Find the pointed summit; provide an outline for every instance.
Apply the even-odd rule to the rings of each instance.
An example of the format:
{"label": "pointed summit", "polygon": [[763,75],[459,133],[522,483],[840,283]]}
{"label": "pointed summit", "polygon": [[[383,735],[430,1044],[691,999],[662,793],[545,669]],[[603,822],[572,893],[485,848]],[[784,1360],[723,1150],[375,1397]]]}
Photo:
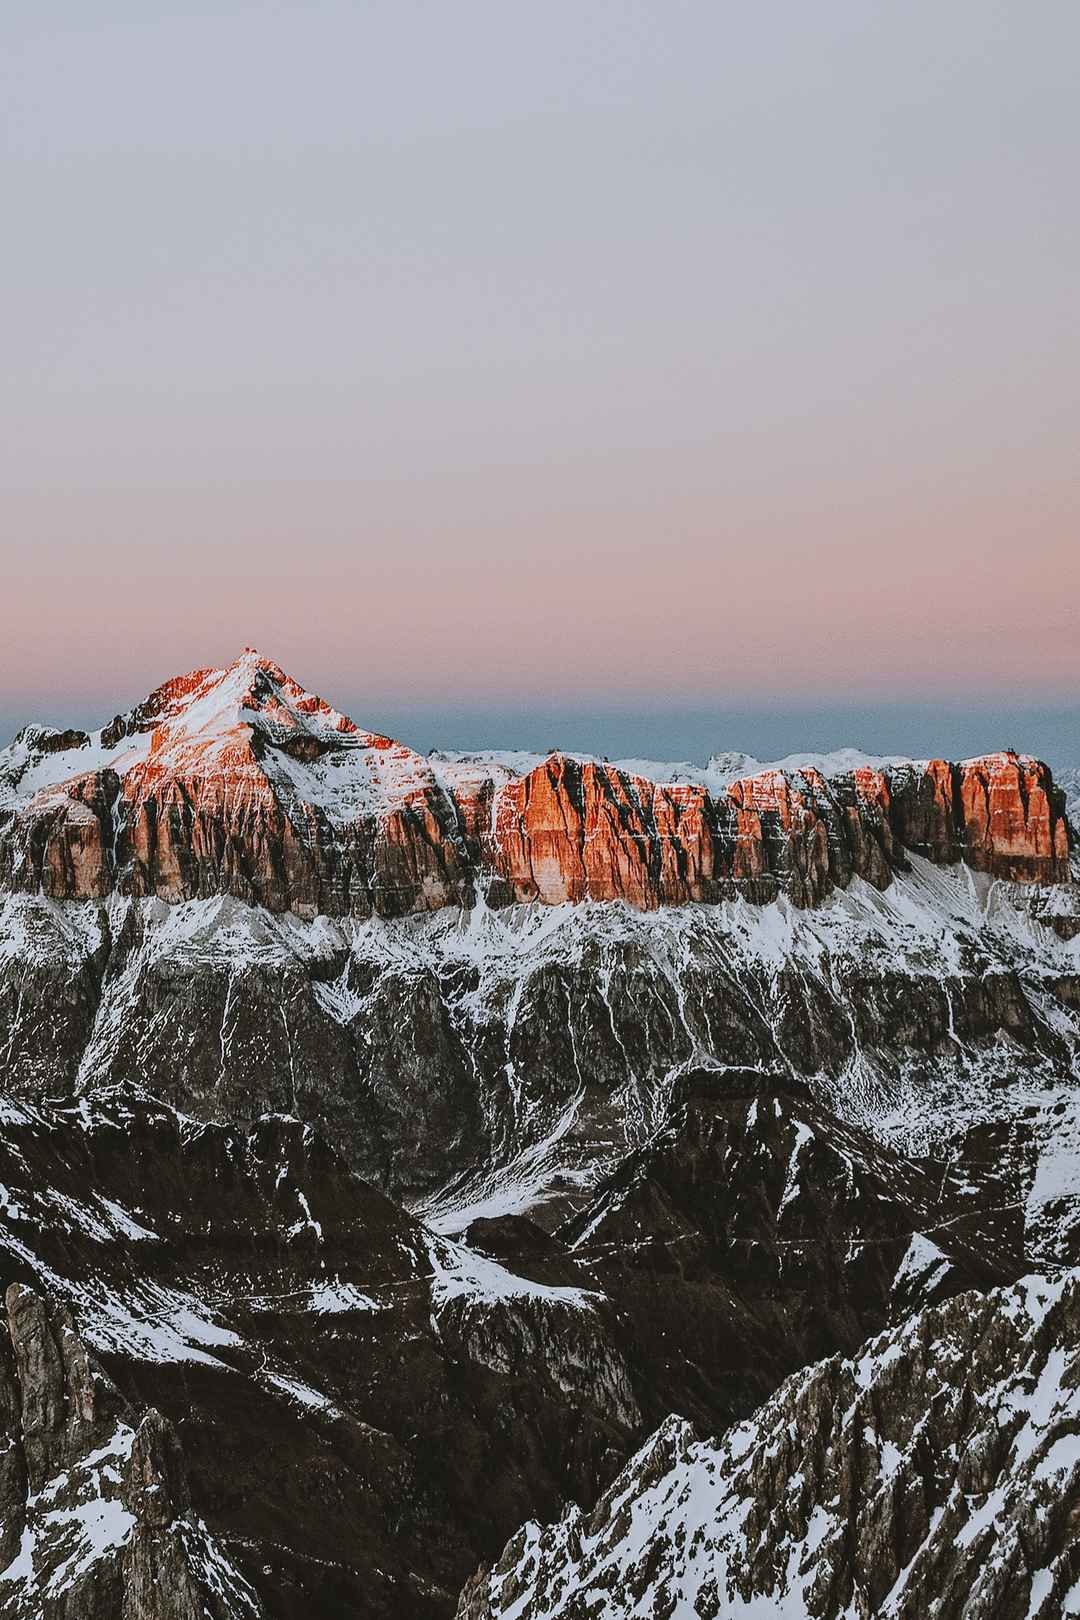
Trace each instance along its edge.
{"label": "pointed summit", "polygon": [[95,734],[27,729],[0,757],[0,885],[67,898],[99,898],[116,891],[172,901],[228,894],[281,911],[398,915],[460,902],[482,878],[500,903],[619,901],[641,909],[725,901],[741,893],[762,904],[785,892],[795,906],[818,905],[857,876],[883,891],[910,851],[942,866],[958,861],[1010,882],[1049,884],[1069,881],[1069,838],[1062,799],[1045,765],[1006,753],[951,766],[946,760],[853,766],[827,776],[817,766],[791,770],[783,763],[723,784],[709,771],[656,778],[625,766],[567,756],[422,756],[385,736],[365,731],[251,646],[225,667],[197,669],[162,684],[142,703]]}
{"label": "pointed summit", "polygon": [[40,739],[34,733],[0,756],[0,835],[5,811],[18,816],[18,849],[7,856],[0,840],[0,886],[6,862],[19,881],[55,894],[99,898],[115,890],[173,901],[228,893],[277,911],[368,914],[374,902],[389,912],[431,908],[457,899],[462,883],[456,812],[427,760],[387,737],[365,731],[252,647],[221,668],[198,668],[162,684],[141,703],[96,734]]}
{"label": "pointed summit", "polygon": [[300,753],[309,758],[347,736],[362,738],[353,721],[287,675],[276,663],[249,647],[222,669],[198,670],[167,683],[147,699],[145,720],[153,725],[148,758],[160,769],[168,764],[191,765],[193,753],[201,756],[204,763],[227,756],[237,763],[236,750],[250,748],[256,735],[272,746],[283,746],[293,739],[309,739],[309,746],[301,746]]}

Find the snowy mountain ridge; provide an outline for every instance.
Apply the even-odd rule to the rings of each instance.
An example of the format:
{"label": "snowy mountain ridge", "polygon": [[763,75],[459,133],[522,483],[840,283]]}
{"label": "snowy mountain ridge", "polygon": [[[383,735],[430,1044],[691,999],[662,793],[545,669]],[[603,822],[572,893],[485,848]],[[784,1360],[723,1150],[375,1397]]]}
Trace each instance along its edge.
{"label": "snowy mountain ridge", "polygon": [[449,1620],[458,1601],[467,1620],[617,1620],[624,1614],[914,1620],[1042,1620],[1073,1611],[1080,1579],[1075,1522],[1059,1504],[1075,1491],[1076,1281],[1080,1252],[1080,891],[1062,787],[1039,761],[1009,751],[964,762],[891,760],[848,749],[768,763],[729,753],[702,767],[523,753],[417,753],[355,723],[249,648],[233,665],[177,678],[94,735],[29,727],[0,756],[0,1252],[15,1362],[0,1355],[0,1609],[20,1620]]}
{"label": "snowy mountain ridge", "polygon": [[[698,1440],[690,1426],[672,1417],[648,1442],[588,1514],[571,1507],[556,1525],[527,1524],[461,1597],[458,1620],[622,1620],[652,1614],[832,1620],[868,1615],[904,1620],[939,1612],[979,1619],[1010,1611],[1045,1620],[1080,1614],[1080,1530],[1071,1511],[1080,1488],[1080,1273],[1030,1278],[1012,1289],[932,1307],[870,1341],[857,1358],[821,1363],[791,1377],[753,1418],[714,1440]],[[1026,1608],[1002,1609],[1019,1597]]]}

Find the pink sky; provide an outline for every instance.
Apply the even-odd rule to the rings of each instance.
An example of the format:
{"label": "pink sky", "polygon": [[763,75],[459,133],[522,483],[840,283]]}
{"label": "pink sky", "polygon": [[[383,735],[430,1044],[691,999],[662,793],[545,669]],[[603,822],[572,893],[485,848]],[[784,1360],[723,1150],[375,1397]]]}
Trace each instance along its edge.
{"label": "pink sky", "polygon": [[[615,702],[870,698],[1070,699],[1080,684],[1080,516],[1064,479],[1034,490],[1014,466],[986,467],[978,493],[948,487],[901,490],[851,479],[840,492],[792,478],[782,492],[726,488],[722,473],[701,453],[683,460],[628,456],[622,466],[566,470],[550,496],[536,471],[487,483],[481,495],[448,491],[443,519],[433,523],[412,492],[278,488],[230,492],[219,540],[205,537],[212,497],[104,492],[95,500],[95,534],[23,552],[6,575],[2,669],[7,707],[55,711],[67,693],[106,710],[192,664],[223,661],[253,643],[330,696],[368,691],[375,706],[394,700]],[[59,494],[45,504],[62,515],[68,501]]]}
{"label": "pink sky", "polygon": [[11,16],[0,171],[7,215],[0,562],[0,716],[108,712],[173,673],[256,644],[313,686],[354,702],[578,704],[936,700],[1071,702],[1080,678],[1080,323],[1080,211],[1075,208],[1080,10],[1053,0],[1038,15],[970,0],[930,12],[843,0],[777,10],[688,1],[671,15],[641,0],[519,8],[478,0],[468,15],[407,0],[271,10],[241,0],[195,9],[60,1]]}

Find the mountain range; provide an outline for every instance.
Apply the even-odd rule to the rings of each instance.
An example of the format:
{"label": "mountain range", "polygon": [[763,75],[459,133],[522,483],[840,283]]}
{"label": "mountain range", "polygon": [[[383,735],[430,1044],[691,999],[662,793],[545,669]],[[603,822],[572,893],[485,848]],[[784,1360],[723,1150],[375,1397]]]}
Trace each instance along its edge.
{"label": "mountain range", "polygon": [[634,1615],[1050,1619],[1080,1612],[1080,1315],[1080,875],[1077,780],[1010,750],[963,762],[836,754],[765,763],[719,753],[703,768],[552,754],[416,752],[351,721],[250,648],[232,664],[175,678],[95,733],[27,726],[0,755],[0,1265],[9,1326],[0,1350],[0,1614],[66,1620],[375,1616],[593,1620]]}

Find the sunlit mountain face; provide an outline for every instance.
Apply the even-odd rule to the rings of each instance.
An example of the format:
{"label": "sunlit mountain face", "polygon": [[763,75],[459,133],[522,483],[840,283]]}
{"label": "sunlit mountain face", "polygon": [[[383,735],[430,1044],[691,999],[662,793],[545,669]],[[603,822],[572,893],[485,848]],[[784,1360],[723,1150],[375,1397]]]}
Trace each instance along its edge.
{"label": "sunlit mountain face", "polygon": [[0,1337],[0,1611],[22,1620],[175,1620],[363,1615],[525,1620],[638,1614],[923,1615],[941,1598],[980,1620],[1080,1613],[1075,1297],[1080,1256],[1080,896],[1073,777],[1011,748],[967,760],[808,752],[772,762],[718,753],[703,767],[560,752],[419,752],[360,725],[250,648],[228,665],[175,677],[95,731],[28,725],[0,755],[0,1256],[9,1331]]}

